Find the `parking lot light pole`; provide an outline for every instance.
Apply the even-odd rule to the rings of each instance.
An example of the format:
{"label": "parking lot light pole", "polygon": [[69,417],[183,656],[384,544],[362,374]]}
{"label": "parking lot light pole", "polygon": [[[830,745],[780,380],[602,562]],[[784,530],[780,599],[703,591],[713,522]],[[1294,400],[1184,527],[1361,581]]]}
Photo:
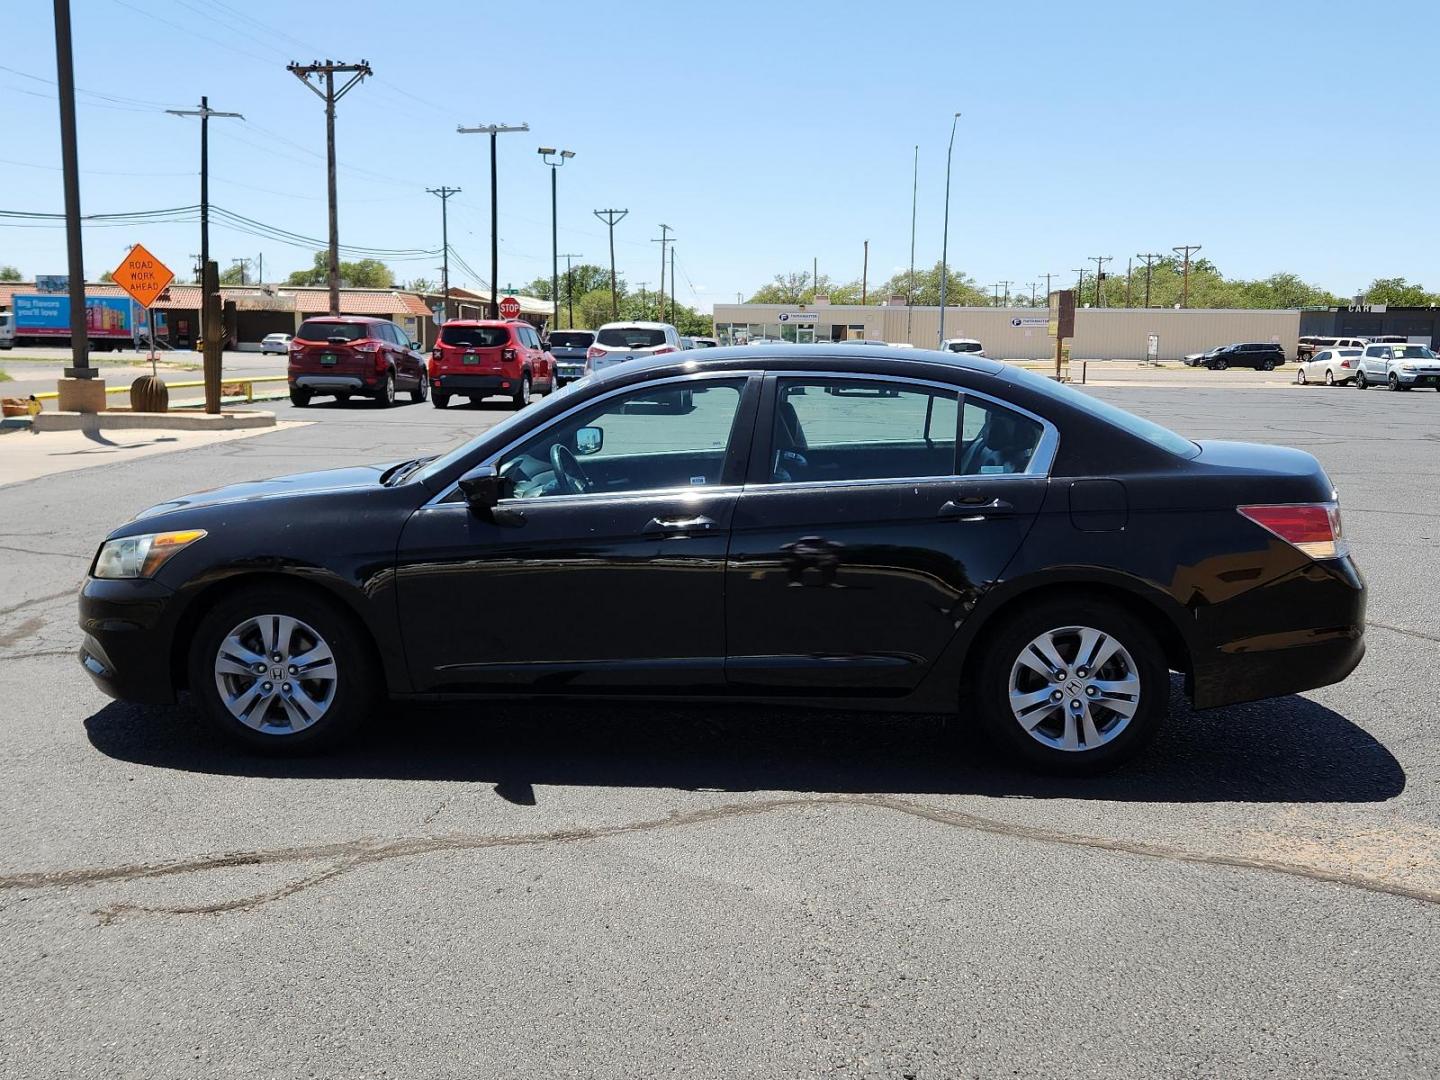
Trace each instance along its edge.
{"label": "parking lot light pole", "polygon": [[[575,152],[547,147],[542,147],[537,150],[545,164],[551,167],[552,207],[552,292],[553,314],[551,330],[559,324],[558,263],[558,238],[557,181],[558,169],[564,165],[567,160],[575,156]],[[552,157],[559,157],[552,162]]]}
{"label": "parking lot light pole", "polygon": [[490,318],[499,319],[498,282],[498,183],[497,138],[500,133],[529,132],[528,122],[516,126],[509,126],[502,124],[480,125],[473,127],[457,126],[457,132],[463,134],[483,133],[490,135],[491,211],[491,290]]}
{"label": "parking lot light pole", "polygon": [[948,274],[948,222],[950,203],[950,192],[951,170],[955,132],[961,113],[955,112],[952,121],[952,129],[947,150],[947,159],[941,268],[939,327],[937,347],[943,347]]}

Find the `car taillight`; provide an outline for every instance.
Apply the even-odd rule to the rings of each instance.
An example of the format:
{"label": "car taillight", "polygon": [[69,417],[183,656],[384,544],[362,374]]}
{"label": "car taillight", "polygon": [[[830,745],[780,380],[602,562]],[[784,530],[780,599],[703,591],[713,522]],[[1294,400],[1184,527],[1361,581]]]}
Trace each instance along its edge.
{"label": "car taillight", "polygon": [[593,345],[588,348],[586,355],[587,361],[601,357],[605,354],[605,350],[601,347],[597,345]]}
{"label": "car taillight", "polygon": [[1312,559],[1340,558],[1348,554],[1348,542],[1343,537],[1338,501],[1323,503],[1245,505],[1236,508],[1240,514],[1298,549]]}
{"label": "car taillight", "polygon": [[376,353],[380,348],[379,342],[361,340],[353,343],[352,347],[359,353],[368,354]]}
{"label": "car taillight", "polygon": [[514,361],[517,357],[517,351],[513,348],[505,348],[502,352],[502,361]]}
{"label": "car taillight", "polygon": [[1342,368],[1347,368],[1347,369],[1351,367],[1350,361],[1347,359],[1342,359],[1339,365]]}

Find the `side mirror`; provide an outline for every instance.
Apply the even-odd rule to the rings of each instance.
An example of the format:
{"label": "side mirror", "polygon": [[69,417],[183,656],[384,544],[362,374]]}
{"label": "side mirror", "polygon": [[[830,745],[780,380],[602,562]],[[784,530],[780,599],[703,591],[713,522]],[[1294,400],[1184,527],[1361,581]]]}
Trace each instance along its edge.
{"label": "side mirror", "polygon": [[590,455],[599,452],[603,446],[603,429],[588,425],[577,430],[575,438],[576,442],[576,452],[580,455]]}
{"label": "side mirror", "polygon": [[501,476],[493,466],[479,466],[460,478],[458,485],[472,514],[495,525],[518,526],[525,524],[524,511],[514,508],[499,508],[498,503],[512,494],[512,482]]}
{"label": "side mirror", "polygon": [[413,339],[410,343],[410,348],[413,350],[418,350],[422,349],[422,344],[418,341],[413,341]]}

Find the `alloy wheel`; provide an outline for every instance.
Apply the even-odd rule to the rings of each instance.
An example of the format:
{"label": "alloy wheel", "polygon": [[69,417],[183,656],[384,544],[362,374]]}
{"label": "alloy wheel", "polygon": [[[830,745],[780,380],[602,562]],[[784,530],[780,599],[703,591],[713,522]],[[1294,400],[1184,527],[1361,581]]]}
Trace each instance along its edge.
{"label": "alloy wheel", "polygon": [[1305,385],[1308,380],[1305,372],[1302,366],[1297,372],[1295,382],[1300,385]]}
{"label": "alloy wheel", "polygon": [[1334,375],[1332,370],[1326,369],[1324,381],[1327,386],[1333,386],[1335,382]]}
{"label": "alloy wheel", "polygon": [[1118,639],[1101,631],[1085,626],[1065,626],[1043,632],[1023,648],[1011,668],[1008,685],[1010,709],[1015,720],[1032,739],[1052,749],[1074,752],[1093,750],[1114,740],[1126,729],[1139,707],[1141,689],[1139,669],[1130,652]]}
{"label": "alloy wheel", "polygon": [[311,727],[323,718],[333,702],[338,688],[338,673],[333,652],[322,636],[306,623],[289,615],[267,614],[248,618],[223,637],[213,662],[214,678],[220,701],[230,715],[253,730],[272,735],[290,735]]}

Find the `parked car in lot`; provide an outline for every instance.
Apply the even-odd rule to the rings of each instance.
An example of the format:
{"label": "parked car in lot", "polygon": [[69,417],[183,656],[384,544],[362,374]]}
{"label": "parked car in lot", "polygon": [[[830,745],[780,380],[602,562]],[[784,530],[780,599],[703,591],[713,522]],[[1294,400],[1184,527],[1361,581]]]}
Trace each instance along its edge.
{"label": "parked car in lot", "polygon": [[433,403],[436,408],[445,408],[453,397],[462,396],[474,403],[495,395],[507,396],[516,409],[529,405],[534,393],[551,393],[556,387],[556,365],[551,353],[545,350],[534,327],[520,320],[452,320],[442,325],[430,358],[429,367]]}
{"label": "parked car in lot", "polygon": [[695,348],[714,348],[719,346],[718,340],[712,337],[695,337],[693,340]]}
{"label": "parked car in lot", "polygon": [[[244,483],[163,501],[110,533],[93,558],[80,595],[81,664],[103,691],[126,700],[165,704],[187,687],[211,724],[252,748],[287,753],[335,743],[368,715],[407,724],[385,699],[624,696],[959,713],[962,741],[981,732],[1039,768],[1087,772],[1126,760],[1154,735],[1170,703],[1172,670],[1201,709],[1302,691],[1344,679],[1363,655],[1365,585],[1346,547],[1333,485],[1312,455],[1280,446],[1190,440],[1070,387],[992,360],[935,351],[817,346],[724,349],[616,366],[577,383],[443,455]],[[1228,723],[1267,722],[1255,712]]]}
{"label": "parked car in lot", "polygon": [[969,354],[981,356],[985,355],[983,344],[978,339],[961,338],[945,339],[942,345],[942,349],[949,352]]}
{"label": "parked car in lot", "polygon": [[261,350],[263,356],[273,353],[283,355],[288,354],[293,335],[284,333],[272,333],[264,337],[261,342]]}
{"label": "parked car in lot", "polygon": [[1386,385],[1391,390],[1408,390],[1423,386],[1440,390],[1440,357],[1426,346],[1415,344],[1368,344],[1358,358],[1358,369],[1355,376],[1355,386],[1362,390],[1372,386]]}
{"label": "parked car in lot", "polygon": [[1297,362],[1309,362],[1320,350],[1339,348],[1361,348],[1368,343],[1368,339],[1356,337],[1344,337],[1308,335],[1297,338]]}
{"label": "parked car in lot", "polygon": [[1332,348],[1322,350],[1314,354],[1313,358],[1300,364],[1297,369],[1296,380],[1297,384],[1320,383],[1327,385],[1338,385],[1353,381],[1358,370],[1358,359],[1363,351],[1359,348]]}
{"label": "parked car in lot", "polygon": [[635,322],[614,322],[603,325],[597,333],[596,339],[587,352],[586,373],[599,372],[611,366],[632,360],[653,358],[680,351],[680,335],[672,324],[639,321]]}
{"label": "parked car in lot", "polygon": [[370,397],[383,408],[394,404],[397,392],[405,389],[416,403],[425,400],[429,392],[429,378],[419,343],[409,340],[399,327],[384,318],[338,316],[309,319],[302,323],[290,343],[287,374],[291,402],[300,408],[309,405],[314,394],[331,395],[343,402],[356,395]]}
{"label": "parked car in lot", "polygon": [[1285,363],[1286,359],[1282,346],[1275,343],[1239,343],[1224,346],[1205,354],[1198,363],[1211,370],[1224,370],[1232,366],[1249,367],[1263,371],[1269,371]]}
{"label": "parked car in lot", "polygon": [[552,330],[548,338],[548,344],[555,363],[557,386],[563,386],[583,376],[587,351],[595,340],[595,331],[586,329]]}
{"label": "parked car in lot", "polygon": [[1219,352],[1227,346],[1217,346],[1203,352],[1187,354],[1182,358],[1182,363],[1188,366],[1201,366],[1209,358],[1219,353]]}

